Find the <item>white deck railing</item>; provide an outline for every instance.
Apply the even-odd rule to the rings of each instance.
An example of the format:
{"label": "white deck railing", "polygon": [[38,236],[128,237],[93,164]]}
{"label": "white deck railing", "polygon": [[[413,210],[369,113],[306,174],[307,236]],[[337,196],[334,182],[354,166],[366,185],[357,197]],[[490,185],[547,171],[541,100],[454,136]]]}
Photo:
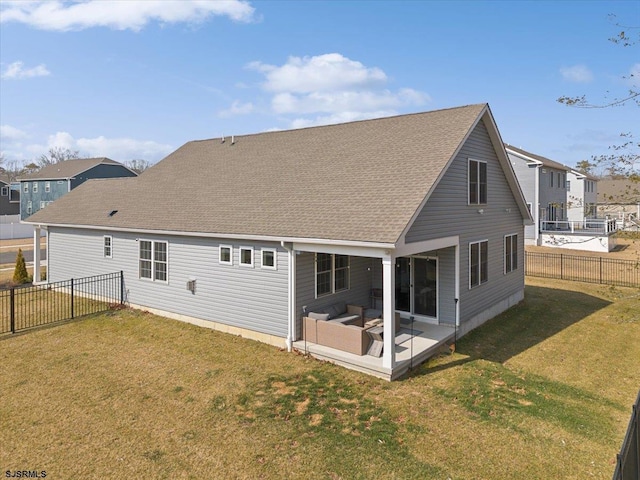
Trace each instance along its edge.
{"label": "white deck railing", "polygon": [[616,219],[585,219],[581,221],[558,220],[560,221],[541,221],[540,232],[556,232],[584,234],[597,234],[606,235],[614,233],[617,231]]}

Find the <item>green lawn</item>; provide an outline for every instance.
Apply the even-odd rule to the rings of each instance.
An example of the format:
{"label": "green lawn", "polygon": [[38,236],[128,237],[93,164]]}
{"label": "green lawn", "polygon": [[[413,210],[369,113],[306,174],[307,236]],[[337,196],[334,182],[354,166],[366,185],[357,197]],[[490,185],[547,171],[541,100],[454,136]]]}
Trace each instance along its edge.
{"label": "green lawn", "polygon": [[152,478],[503,479],[610,479],[640,381],[640,291],[594,285],[529,279],[525,302],[458,341],[456,353],[435,358],[400,381],[389,383],[259,343],[139,312],[117,311],[0,340],[0,386],[0,470],[45,470],[48,478]]}

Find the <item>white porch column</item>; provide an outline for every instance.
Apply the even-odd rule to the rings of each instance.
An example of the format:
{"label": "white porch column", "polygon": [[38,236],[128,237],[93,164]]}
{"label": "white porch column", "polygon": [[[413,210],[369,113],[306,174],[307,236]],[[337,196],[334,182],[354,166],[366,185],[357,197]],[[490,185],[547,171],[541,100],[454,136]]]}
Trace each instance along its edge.
{"label": "white porch column", "polygon": [[384,321],[383,326],[383,368],[393,369],[396,363],[395,346],[395,258],[392,256],[382,257],[383,291],[383,317]]}
{"label": "white porch column", "polygon": [[34,227],[33,248],[34,259],[33,276],[33,283],[39,283],[41,278],[41,252],[40,245],[41,227]]}

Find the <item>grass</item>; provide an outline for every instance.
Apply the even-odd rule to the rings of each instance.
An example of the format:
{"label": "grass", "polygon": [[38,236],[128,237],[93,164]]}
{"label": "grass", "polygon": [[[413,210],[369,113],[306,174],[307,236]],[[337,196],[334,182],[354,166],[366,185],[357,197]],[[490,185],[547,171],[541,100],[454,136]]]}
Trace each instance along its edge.
{"label": "grass", "polygon": [[558,479],[611,478],[640,379],[640,291],[557,281],[528,279],[526,301],[459,340],[455,354],[437,357],[419,367],[401,381],[389,383],[252,341],[135,311],[117,311],[0,340],[0,420],[4,441],[0,443],[0,466],[3,470],[44,469],[51,478],[121,478],[143,476],[162,478],[492,479],[497,478]]}

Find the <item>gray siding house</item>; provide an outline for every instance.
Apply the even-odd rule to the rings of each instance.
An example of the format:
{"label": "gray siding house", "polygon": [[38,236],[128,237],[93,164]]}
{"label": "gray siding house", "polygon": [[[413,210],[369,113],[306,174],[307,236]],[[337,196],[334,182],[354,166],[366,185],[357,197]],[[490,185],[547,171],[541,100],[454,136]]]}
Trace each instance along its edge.
{"label": "gray siding house", "polygon": [[93,158],[69,160],[46,166],[37,172],[23,177],[19,179],[21,192],[20,207],[21,221],[25,219],[90,179],[105,178],[134,177],[138,174],[118,162],[104,157],[102,158]]}
{"label": "gray siding house", "polygon": [[[48,282],[123,270],[128,303],[168,316],[291,349],[303,349],[318,357],[386,379],[394,379],[434,352],[432,347],[467,332],[524,299],[524,225],[532,222],[488,105],[484,104],[335,125],[189,142],[137,178],[90,181],[27,220],[48,235]],[[342,302],[380,310],[382,355],[354,355],[307,342],[303,329],[305,314]],[[396,316],[416,330],[412,335],[426,345],[419,356],[408,344],[396,345]],[[187,205],[174,199],[186,191],[193,192]]]}
{"label": "gray siding house", "polygon": [[0,179],[0,215],[17,215],[20,211],[20,194],[19,189],[15,188],[8,179]]}
{"label": "gray siding house", "polygon": [[593,219],[597,218],[597,195],[598,179],[590,175],[570,168],[567,174],[567,193],[568,197],[567,202],[567,216],[569,221],[579,222],[585,219]]}
{"label": "gray siding house", "polygon": [[523,192],[535,224],[525,228],[525,244],[570,249],[604,252],[611,251],[616,245],[615,235],[617,228],[615,220],[607,218],[597,218],[597,178],[584,174],[547,158],[509,145],[505,145],[507,154]]}
{"label": "gray siding house", "polygon": [[567,174],[569,168],[557,162],[510,145],[506,144],[506,150],[525,197],[529,209],[535,223],[525,229],[525,244],[540,245],[540,230],[547,226],[556,224],[546,222],[562,222],[567,220]]}

